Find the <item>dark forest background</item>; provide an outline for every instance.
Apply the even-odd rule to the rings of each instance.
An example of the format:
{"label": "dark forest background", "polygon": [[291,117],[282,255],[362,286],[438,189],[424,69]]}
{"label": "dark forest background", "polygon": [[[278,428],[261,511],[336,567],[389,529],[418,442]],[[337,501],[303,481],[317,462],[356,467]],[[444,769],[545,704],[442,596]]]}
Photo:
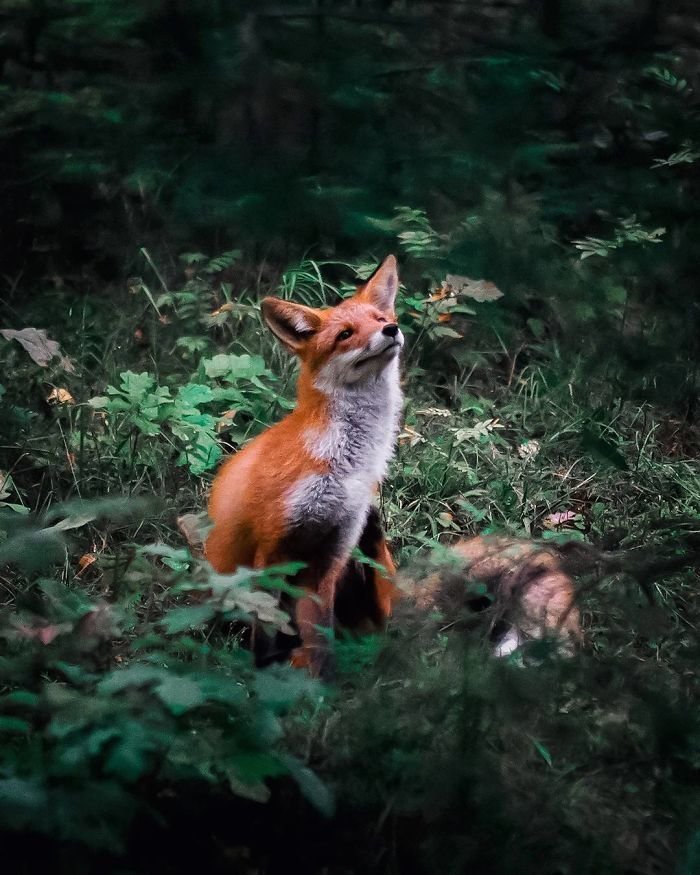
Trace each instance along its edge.
{"label": "dark forest background", "polygon": [[[0,831],[15,872],[41,871],[48,858],[57,872],[169,873],[204,865],[212,872],[384,872],[700,873],[700,709],[697,698],[700,330],[700,9],[694,0],[307,0],[0,0]],[[294,366],[260,326],[258,297],[273,293],[318,306],[334,303],[391,251],[399,257],[407,403],[396,462],[382,491],[382,516],[402,568],[456,537],[494,531],[580,547],[579,578],[587,645],[572,661],[538,641],[521,657],[496,662],[488,656],[489,611],[469,633],[405,614],[384,637],[337,642],[339,680],[325,689],[285,667],[254,668],[241,629],[254,616],[268,630],[286,626],[272,593],[284,587],[284,569],[216,581],[185,544],[200,510],[218,460],[285,413],[294,399]]]}

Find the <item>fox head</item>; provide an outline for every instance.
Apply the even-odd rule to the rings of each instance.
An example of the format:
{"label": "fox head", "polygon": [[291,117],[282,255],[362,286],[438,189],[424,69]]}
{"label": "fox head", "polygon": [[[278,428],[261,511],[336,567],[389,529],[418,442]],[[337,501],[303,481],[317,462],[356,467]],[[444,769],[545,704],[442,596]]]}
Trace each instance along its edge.
{"label": "fox head", "polygon": [[389,255],[370,279],[360,287],[355,295],[336,306],[324,309],[317,309],[267,296],[262,302],[262,310],[265,321],[278,339],[297,355],[319,389],[330,390],[363,383],[380,377],[397,358],[404,343],[404,338],[396,321],[394,306],[398,285],[398,280],[395,256]]}

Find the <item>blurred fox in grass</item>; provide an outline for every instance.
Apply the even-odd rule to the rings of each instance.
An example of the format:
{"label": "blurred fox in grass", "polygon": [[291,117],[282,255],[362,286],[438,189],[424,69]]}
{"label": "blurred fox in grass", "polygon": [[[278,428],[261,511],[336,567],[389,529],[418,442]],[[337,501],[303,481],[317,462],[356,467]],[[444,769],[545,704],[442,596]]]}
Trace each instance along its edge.
{"label": "blurred fox in grass", "polygon": [[437,613],[447,623],[455,622],[467,612],[491,608],[491,627],[495,656],[506,656],[518,649],[526,640],[548,637],[556,641],[560,654],[571,654],[583,639],[574,583],[563,567],[561,560],[555,551],[542,542],[497,535],[485,535],[459,541],[451,547],[433,554],[427,574],[421,574],[414,569],[400,575],[399,584],[407,607],[423,614]]}

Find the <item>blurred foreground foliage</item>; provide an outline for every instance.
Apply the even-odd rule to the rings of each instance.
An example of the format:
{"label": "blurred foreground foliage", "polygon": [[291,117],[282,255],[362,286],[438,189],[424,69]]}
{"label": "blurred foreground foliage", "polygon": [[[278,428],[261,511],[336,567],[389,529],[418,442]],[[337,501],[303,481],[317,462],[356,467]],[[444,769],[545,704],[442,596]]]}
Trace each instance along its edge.
{"label": "blurred foreground foliage", "polygon": [[[290,630],[275,596],[291,566],[220,576],[183,548],[124,540],[93,563],[74,562],[83,529],[106,519],[131,527],[159,510],[137,501],[111,499],[56,507],[42,518],[3,512],[0,563],[13,562],[12,597],[0,615],[0,734],[0,817],[8,858],[23,860],[21,871],[42,871],[49,856],[56,871],[177,872],[199,863],[212,871],[277,872],[291,861],[309,871],[354,872],[565,872],[696,871],[700,713],[697,674],[697,601],[683,605],[684,578],[666,575],[657,608],[643,607],[637,590],[616,573],[599,594],[584,587],[582,605],[588,610],[590,645],[574,658],[562,659],[547,641],[531,641],[518,657],[497,661],[488,653],[488,617],[447,624],[401,609],[388,636],[337,642],[339,678],[327,689],[287,665],[256,669],[244,641],[255,618],[256,634]],[[67,557],[61,574],[50,573],[61,553]]]}

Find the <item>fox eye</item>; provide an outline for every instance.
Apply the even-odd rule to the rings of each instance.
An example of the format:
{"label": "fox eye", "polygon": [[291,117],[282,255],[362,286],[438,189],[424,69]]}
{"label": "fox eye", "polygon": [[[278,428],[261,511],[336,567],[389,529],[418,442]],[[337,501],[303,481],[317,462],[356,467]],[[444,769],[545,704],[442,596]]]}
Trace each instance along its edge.
{"label": "fox eye", "polygon": [[348,328],[340,332],[337,336],[337,341],[342,341],[347,339],[351,337],[354,333],[352,329]]}
{"label": "fox eye", "polygon": [[383,317],[380,316],[376,318],[379,323],[386,323],[387,321],[387,319]]}

